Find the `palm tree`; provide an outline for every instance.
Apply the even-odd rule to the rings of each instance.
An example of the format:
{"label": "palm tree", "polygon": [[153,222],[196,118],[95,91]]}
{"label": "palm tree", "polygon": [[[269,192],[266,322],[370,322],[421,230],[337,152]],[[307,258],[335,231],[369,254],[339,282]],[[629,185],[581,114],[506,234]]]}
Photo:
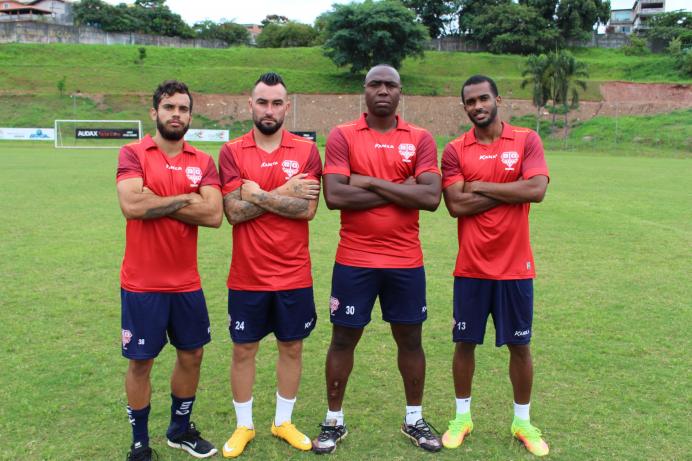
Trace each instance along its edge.
{"label": "palm tree", "polygon": [[550,99],[551,93],[551,83],[549,71],[551,62],[548,56],[543,54],[539,55],[531,55],[527,60],[522,75],[524,78],[521,83],[521,89],[531,84],[532,92],[532,103],[537,108],[536,117],[536,132],[539,133],[540,127],[540,122],[542,110],[547,104]]}
{"label": "palm tree", "polygon": [[551,71],[553,84],[552,93],[553,105],[556,109],[559,105],[564,116],[564,121],[565,139],[566,139],[568,127],[568,112],[579,107],[579,92],[586,90],[586,81],[582,80],[589,77],[585,63],[578,61],[572,54],[564,50],[552,53],[552,67]]}

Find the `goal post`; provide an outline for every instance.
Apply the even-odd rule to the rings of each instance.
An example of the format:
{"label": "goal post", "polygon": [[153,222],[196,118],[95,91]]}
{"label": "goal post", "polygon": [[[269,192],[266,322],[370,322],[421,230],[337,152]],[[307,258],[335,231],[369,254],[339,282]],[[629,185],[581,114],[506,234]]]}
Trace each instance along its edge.
{"label": "goal post", "polygon": [[118,148],[127,143],[141,139],[142,135],[142,125],[140,120],[54,120],[55,148],[86,148],[90,149],[107,148]]}

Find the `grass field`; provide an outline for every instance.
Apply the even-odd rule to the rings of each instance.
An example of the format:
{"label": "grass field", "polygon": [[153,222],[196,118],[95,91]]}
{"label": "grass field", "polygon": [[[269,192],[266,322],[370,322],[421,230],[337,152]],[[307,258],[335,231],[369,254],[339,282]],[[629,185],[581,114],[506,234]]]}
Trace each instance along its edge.
{"label": "grass field", "polygon": [[[263,49],[243,47],[223,49],[206,49],[146,47],[147,56],[142,64],[136,63],[139,46],[109,45],[33,44],[1,44],[0,49],[0,87],[13,94],[55,95],[57,82],[65,76],[68,95],[78,90],[84,93],[115,94],[149,93],[160,82],[169,78],[178,78],[200,93],[246,94],[257,76],[270,69],[279,72],[291,86],[290,91],[298,93],[357,93],[361,92],[360,79],[348,75],[345,69],[338,68],[316,48]],[[530,100],[530,88],[520,88],[522,68],[527,57],[512,55],[495,55],[488,53],[442,52],[428,51],[423,59],[408,59],[404,61],[401,71],[407,95],[457,95],[460,76],[491,72],[504,94]],[[600,100],[599,84],[605,81],[622,80],[641,82],[691,82],[677,74],[672,59],[664,55],[626,56],[620,50],[592,49],[574,50],[580,59],[587,63],[590,76],[583,100]]]}
{"label": "grass field", "polygon": [[[692,268],[692,165],[688,159],[598,155],[550,150],[548,158],[552,179],[545,201],[532,209],[533,244],[538,270],[533,346],[536,372],[532,417],[551,445],[551,460],[691,460],[690,429],[692,398],[689,388],[692,312],[689,299]],[[124,221],[117,205],[114,182],[117,152],[54,150],[46,143],[0,143],[2,193],[0,231],[0,321],[4,334],[0,380],[0,460],[123,460],[130,442],[123,385],[126,362],[120,355],[118,271],[124,248]],[[510,436],[511,390],[507,376],[507,351],[493,347],[492,330],[478,353],[473,406],[475,430],[461,449],[428,456],[412,446],[397,430],[404,411],[403,390],[395,364],[395,347],[384,322],[375,319],[361,341],[344,408],[351,433],[330,460],[407,460],[411,459],[532,460]],[[426,417],[442,431],[453,412],[450,333],[452,272],[456,250],[456,225],[442,208],[434,213],[422,213],[421,234],[426,259],[429,317],[424,329],[428,368],[424,409]],[[217,230],[202,229],[199,240],[199,265],[210,311],[213,341],[207,348],[194,419],[207,437],[220,448],[234,427],[228,377],[230,342],[226,328],[226,278],[231,249],[230,225]],[[305,345],[303,381],[293,421],[313,437],[326,408],[323,365],[330,334],[327,305],[331,268],[338,235],[338,214],[321,206],[310,230],[319,323]],[[266,338],[260,350],[255,398],[255,422],[259,433],[242,459],[315,459],[311,453],[297,453],[268,434],[273,411],[275,346]],[[168,346],[154,368],[150,433],[161,460],[192,459],[164,446],[170,404],[168,380],[175,352]]]}

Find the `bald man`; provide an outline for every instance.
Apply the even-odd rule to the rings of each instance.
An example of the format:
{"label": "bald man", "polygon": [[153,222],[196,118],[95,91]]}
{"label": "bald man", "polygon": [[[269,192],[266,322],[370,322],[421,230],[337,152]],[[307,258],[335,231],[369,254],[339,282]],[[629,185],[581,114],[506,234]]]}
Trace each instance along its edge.
{"label": "bald man", "polygon": [[434,139],[428,131],[408,123],[396,114],[402,89],[399,73],[392,66],[378,64],[367,73],[364,83],[364,92],[367,110],[359,119],[334,127],[327,140],[324,176],[324,194],[328,208],[341,210],[341,232],[333,272],[330,305],[332,336],[326,360],[326,377],[328,410],[319,435],[313,442],[313,450],[318,453],[331,453],[347,434],[342,405],[349,376],[352,370],[355,349],[371,317],[375,300],[379,298],[383,320],[389,323],[398,351],[398,365],[405,389],[406,411],[401,430],[416,445],[428,451],[440,451],[441,443],[421,415],[425,375],[425,357],[421,342],[422,324],[427,316],[425,276],[419,234],[419,210],[435,211],[441,199],[441,177],[437,164],[437,151]]}

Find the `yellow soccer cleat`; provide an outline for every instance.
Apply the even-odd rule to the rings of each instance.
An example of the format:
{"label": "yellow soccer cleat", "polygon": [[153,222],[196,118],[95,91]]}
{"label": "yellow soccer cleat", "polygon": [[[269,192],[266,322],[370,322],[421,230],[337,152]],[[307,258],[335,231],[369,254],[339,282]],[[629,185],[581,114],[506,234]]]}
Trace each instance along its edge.
{"label": "yellow soccer cleat", "polygon": [[455,419],[449,422],[448,430],[443,434],[442,441],[444,447],[450,449],[458,448],[463,442],[466,436],[472,432],[473,428],[473,423],[469,412],[462,414],[456,414]]}
{"label": "yellow soccer cleat", "polygon": [[239,426],[224,445],[222,451],[223,456],[227,458],[234,458],[242,454],[246,446],[255,436],[255,429],[250,429],[244,426]]}
{"label": "yellow soccer cleat", "polygon": [[295,425],[289,422],[285,422],[277,427],[272,421],[271,433],[275,436],[285,441],[295,448],[304,451],[308,451],[312,449],[312,444],[309,438],[298,430]]}
{"label": "yellow soccer cleat", "polygon": [[542,437],[541,431],[526,420],[522,420],[515,417],[511,427],[511,431],[513,436],[521,441],[529,452],[539,457],[548,455],[549,451],[549,447]]}

